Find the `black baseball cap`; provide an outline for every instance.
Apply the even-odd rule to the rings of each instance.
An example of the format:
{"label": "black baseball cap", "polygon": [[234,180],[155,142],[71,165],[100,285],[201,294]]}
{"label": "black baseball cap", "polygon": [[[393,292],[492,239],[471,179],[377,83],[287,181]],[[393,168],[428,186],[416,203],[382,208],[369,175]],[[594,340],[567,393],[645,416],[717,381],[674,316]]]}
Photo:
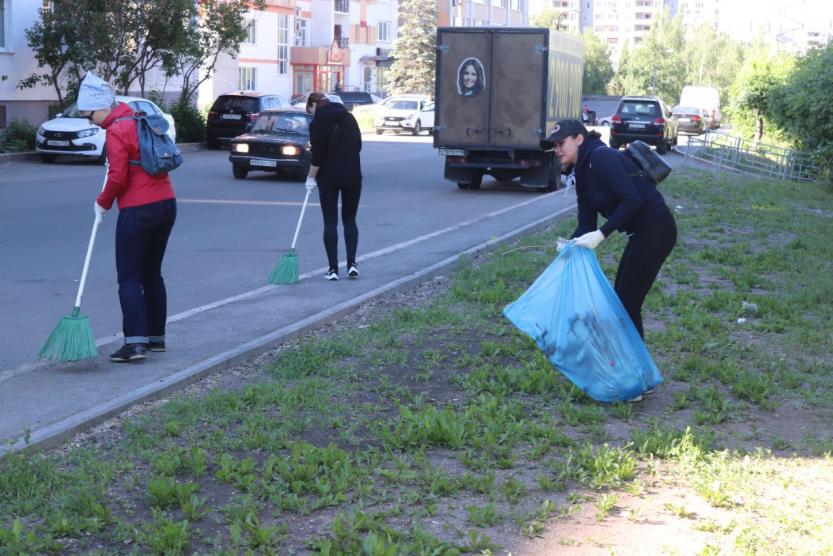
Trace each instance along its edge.
{"label": "black baseball cap", "polygon": [[565,119],[557,122],[554,127],[553,131],[548,138],[540,141],[540,147],[545,150],[552,149],[555,143],[569,136],[573,136],[581,134],[586,136],[588,132],[584,125],[577,120],[571,119]]}

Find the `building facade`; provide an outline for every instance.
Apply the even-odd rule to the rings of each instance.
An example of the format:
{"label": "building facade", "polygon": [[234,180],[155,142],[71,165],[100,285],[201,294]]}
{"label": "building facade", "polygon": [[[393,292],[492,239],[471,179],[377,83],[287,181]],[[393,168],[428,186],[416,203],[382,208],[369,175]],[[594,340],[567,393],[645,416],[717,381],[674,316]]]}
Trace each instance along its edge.
{"label": "building facade", "polygon": [[464,27],[487,26],[501,26],[524,27],[529,25],[529,0],[437,0],[436,5],[438,17],[438,26],[444,27],[449,26]]}
{"label": "building facade", "polygon": [[[387,69],[392,61],[390,54],[397,32],[398,0],[266,0],[263,10],[252,10],[247,14],[248,32],[237,57],[220,55],[214,73],[200,85],[197,102],[199,106],[210,105],[218,95],[234,90],[256,90],[278,94],[286,99],[315,90],[360,90],[384,94],[387,86]],[[39,18],[38,9],[44,4],[38,0],[0,0],[0,79],[0,107],[0,132],[13,120],[27,120],[36,125],[45,120],[57,104],[57,93],[50,87],[18,88],[20,81],[38,71],[36,60],[26,41],[25,33]],[[159,71],[147,75],[145,93],[152,91],[169,100],[176,99],[182,84],[179,78],[166,78]]]}

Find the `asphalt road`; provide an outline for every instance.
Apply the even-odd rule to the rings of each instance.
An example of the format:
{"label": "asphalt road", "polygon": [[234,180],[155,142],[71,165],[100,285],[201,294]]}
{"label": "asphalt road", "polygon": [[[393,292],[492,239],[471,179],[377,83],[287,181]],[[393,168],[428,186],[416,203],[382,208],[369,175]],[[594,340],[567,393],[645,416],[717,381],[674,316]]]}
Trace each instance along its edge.
{"label": "asphalt road", "polygon": [[[101,186],[104,167],[86,163],[68,162],[51,165],[17,162],[0,164],[0,304],[4,310],[0,325],[0,374],[19,371],[35,364],[37,352],[58,320],[72,310],[93,218],[92,204]],[[262,287],[268,274],[289,246],[304,195],[304,183],[256,173],[245,180],[234,180],[225,151],[197,151],[186,153],[185,164],[171,175],[178,198],[178,219],[171,238],[163,270],[169,293],[169,315],[175,315]],[[360,230],[359,254],[385,249],[515,204],[542,196],[518,186],[485,180],[482,191],[461,191],[442,178],[442,160],[430,145],[430,138],[385,137],[380,140],[369,136],[363,151],[364,186],[358,219]],[[112,337],[121,331],[114,256],[115,208],[100,228],[82,306],[98,339]],[[297,245],[301,273],[325,266],[321,218],[317,203],[308,211]],[[412,249],[431,249],[431,239]]]}

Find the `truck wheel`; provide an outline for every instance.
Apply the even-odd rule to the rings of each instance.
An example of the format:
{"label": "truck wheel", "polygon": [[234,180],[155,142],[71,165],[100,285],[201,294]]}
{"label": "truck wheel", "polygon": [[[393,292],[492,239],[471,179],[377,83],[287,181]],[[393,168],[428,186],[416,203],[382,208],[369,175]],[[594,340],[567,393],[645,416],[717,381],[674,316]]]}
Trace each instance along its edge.
{"label": "truck wheel", "polygon": [[473,190],[477,190],[480,189],[482,182],[483,175],[482,174],[478,174],[473,176],[472,175],[472,180],[469,185],[469,189]]}
{"label": "truck wheel", "polygon": [[421,121],[417,120],[412,131],[413,136],[419,136],[422,130],[421,125]]}
{"label": "truck wheel", "polygon": [[233,165],[232,170],[233,168],[233,174],[236,179],[245,179],[248,174],[248,170],[240,165]]}
{"label": "truck wheel", "polygon": [[376,134],[379,135],[383,135],[384,131],[383,129],[376,129]]}

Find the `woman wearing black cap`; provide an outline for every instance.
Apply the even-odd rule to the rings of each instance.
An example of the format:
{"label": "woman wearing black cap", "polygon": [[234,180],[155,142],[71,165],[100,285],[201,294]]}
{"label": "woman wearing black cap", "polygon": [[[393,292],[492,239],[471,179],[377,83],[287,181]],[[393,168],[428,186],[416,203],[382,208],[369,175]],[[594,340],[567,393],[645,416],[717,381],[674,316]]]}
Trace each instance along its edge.
{"label": "woman wearing black cap", "polygon": [[[578,120],[562,120],[555,127],[549,138],[541,142],[542,149],[552,149],[563,167],[574,167],[578,210],[578,225],[572,235],[575,245],[594,249],[614,231],[625,232],[629,239],[618,266],[614,288],[640,335],[644,337],[641,307],[663,264],[675,245],[677,234],[676,223],[662,196],[650,178],[639,176],[639,167],[623,153],[606,146],[597,131],[589,132]],[[598,214],[608,219],[602,226],[598,226]]]}

